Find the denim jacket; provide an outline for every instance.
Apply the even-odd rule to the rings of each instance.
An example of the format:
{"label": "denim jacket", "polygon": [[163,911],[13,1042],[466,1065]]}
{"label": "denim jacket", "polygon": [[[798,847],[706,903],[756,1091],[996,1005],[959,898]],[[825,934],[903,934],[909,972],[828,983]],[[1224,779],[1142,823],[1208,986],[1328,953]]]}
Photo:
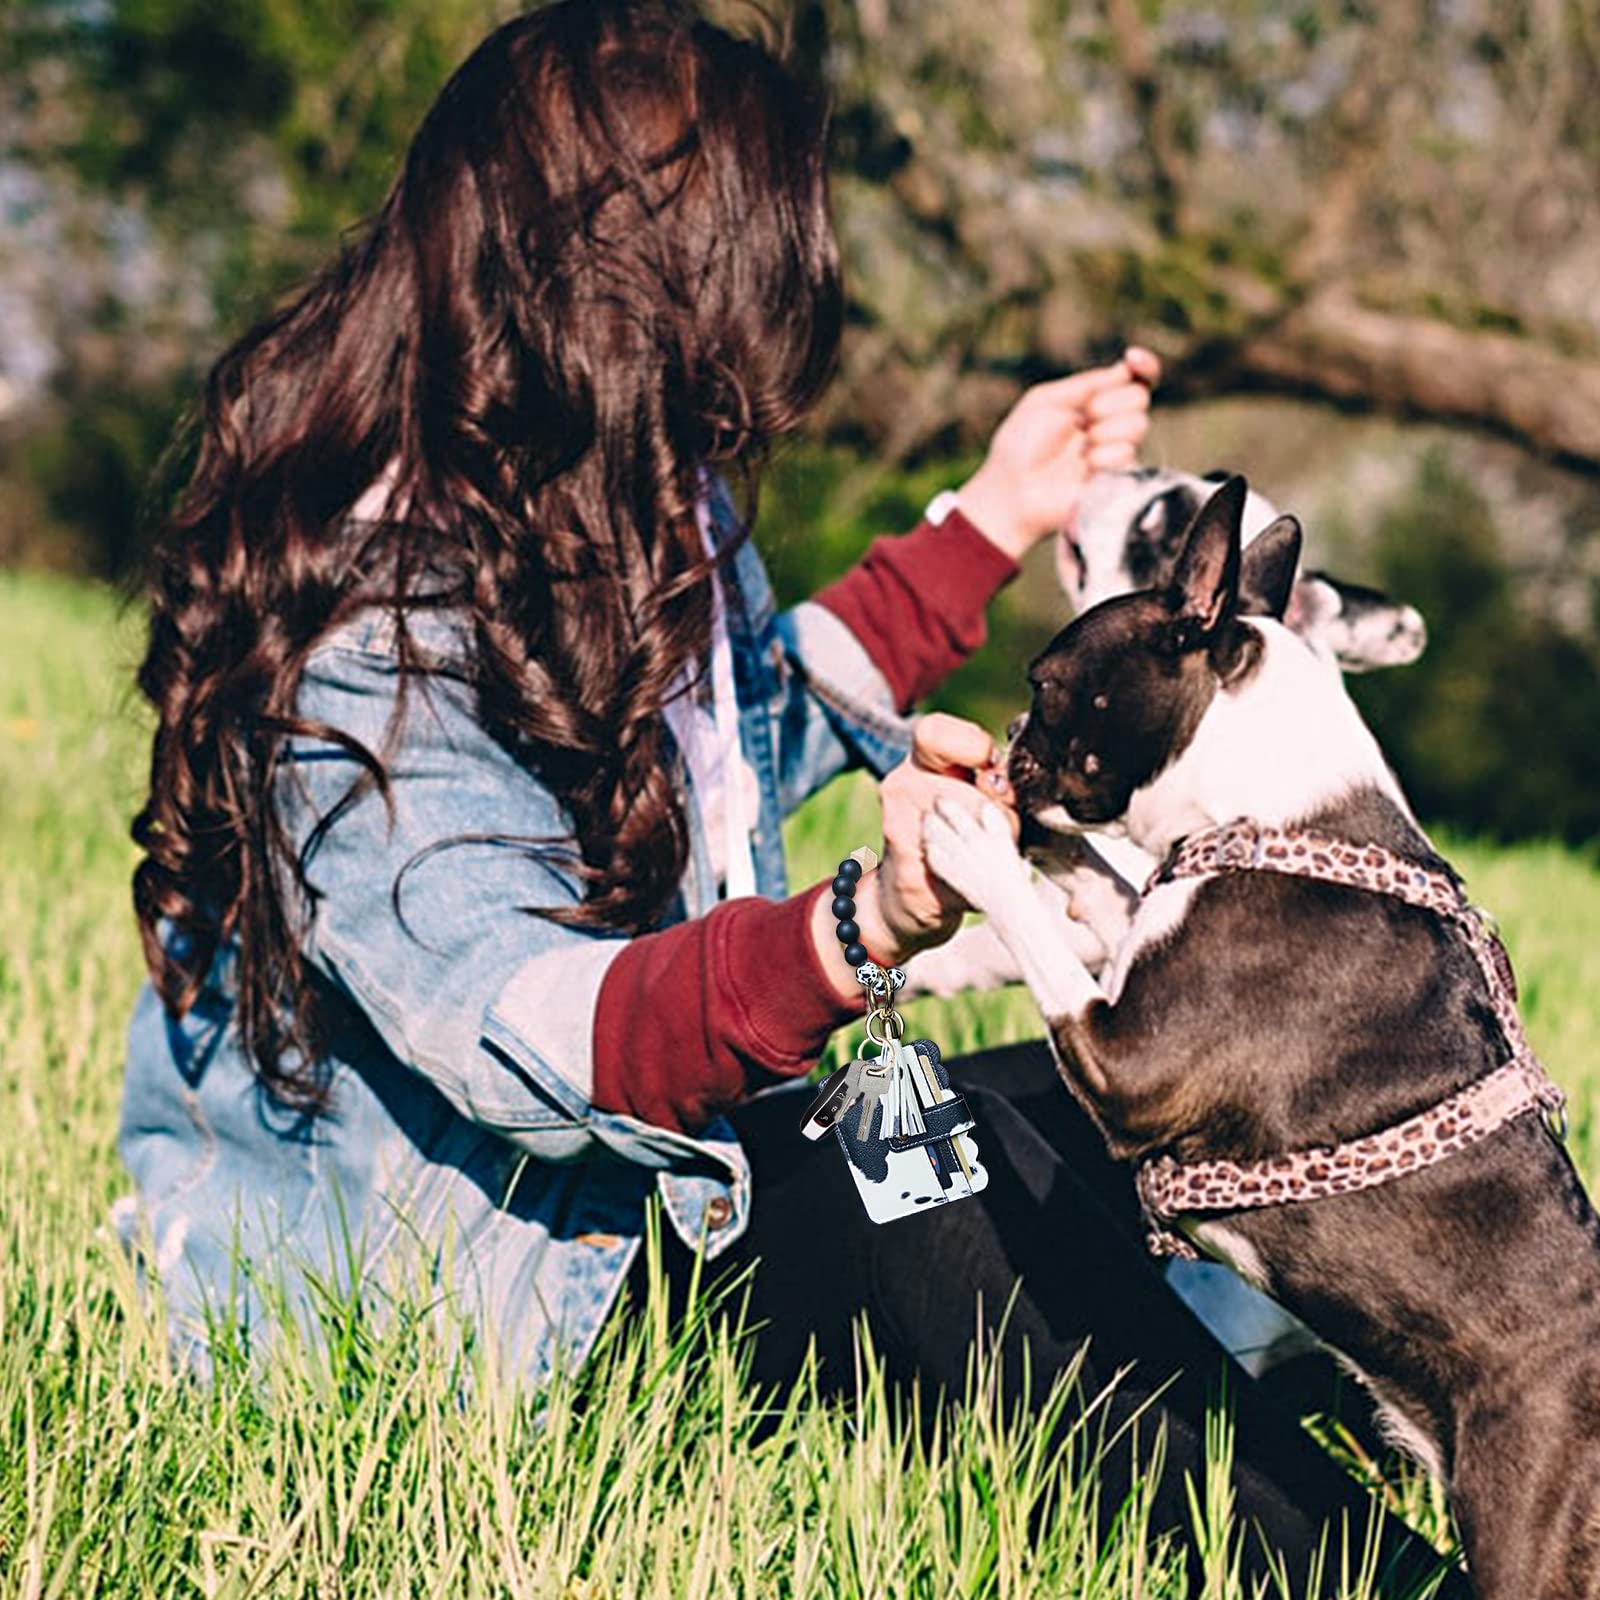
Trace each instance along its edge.
{"label": "denim jacket", "polygon": [[[331,1108],[314,1116],[289,1111],[260,1088],[236,1034],[225,950],[190,1013],[171,1020],[148,982],[137,999],[130,1032],[119,1148],[137,1187],[113,1212],[122,1240],[158,1273],[179,1357],[204,1368],[208,1314],[227,1311],[259,1324],[267,1282],[303,1317],[323,1284],[379,1309],[394,1286],[449,1297],[516,1370],[534,1378],[584,1360],[641,1242],[646,1198],[655,1191],[677,1236],[713,1259],[746,1228],[750,1198],[749,1164],[726,1118],[691,1136],[593,1105],[593,1011],[602,976],[626,939],[563,927],[517,908],[582,897],[576,879],[493,837],[568,833],[570,826],[552,793],[487,734],[475,715],[456,618],[418,610],[410,631],[442,667],[412,682],[399,740],[388,757],[394,816],[375,792],[334,816],[306,860],[315,899],[305,953],[337,999],[324,1064]],[[742,752],[760,781],[760,811],[752,843],[759,894],[787,894],[779,820],[836,773],[862,765],[881,776],[909,751],[911,725],[855,634],[815,601],[778,612],[759,554],[748,540],[734,557],[728,618]],[[360,614],[319,643],[304,672],[298,709],[378,750],[382,746],[399,683],[390,618],[378,609]],[[339,745],[296,737],[283,754],[279,797],[296,846],[335,809],[359,770]],[[702,819],[689,783],[690,862],[664,926],[706,912],[717,898]],[[738,526],[725,489],[713,494],[711,526],[719,548]]]}

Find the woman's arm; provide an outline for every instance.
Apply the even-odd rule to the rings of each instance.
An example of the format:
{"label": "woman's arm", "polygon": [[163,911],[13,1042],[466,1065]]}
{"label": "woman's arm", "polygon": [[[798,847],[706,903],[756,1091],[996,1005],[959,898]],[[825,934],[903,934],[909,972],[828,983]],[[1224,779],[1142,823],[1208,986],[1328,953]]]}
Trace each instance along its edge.
{"label": "woman's arm", "polygon": [[955,507],[938,524],[925,519],[907,534],[875,537],[861,561],[816,594],[813,600],[841,620],[861,643],[887,681],[897,711],[905,715],[987,640],[987,609],[997,592],[1019,574],[1019,564]]}
{"label": "woman's arm", "polygon": [[[633,940],[611,965],[602,983],[595,1014],[595,1103],[664,1126],[691,1129],[775,1076],[806,1071],[840,1024],[865,1009],[834,938],[826,883],[781,902],[737,899],[696,920]],[[806,604],[826,608],[864,649],[901,716],[985,640],[988,601],[1018,570],[1017,555],[1068,518],[1087,472],[1130,465],[1148,424],[1148,387],[1159,369],[1148,354],[1132,350],[1122,363],[1029,390],[998,430],[985,463],[961,490],[949,515],[898,538],[879,537],[858,566]],[[996,758],[992,738],[971,724],[937,716],[919,719],[910,755],[883,779],[885,862],[857,887],[858,918],[869,953],[890,965],[954,932],[964,908],[928,877],[921,856],[921,815],[941,791],[980,803],[972,778]],[[797,667],[825,679],[828,662],[810,662],[801,606],[787,615],[786,646]],[[782,763],[787,773],[827,773],[820,751],[812,749]],[[982,530],[965,513],[970,504],[990,525]],[[1006,790],[990,786],[988,796],[1006,801]],[[751,589],[765,581],[752,571]]]}
{"label": "woman's arm", "polygon": [[[551,793],[481,728],[468,684],[443,673],[412,678],[401,731],[387,759],[391,790],[346,799],[362,769],[334,733],[381,752],[401,680],[379,623],[315,652],[302,679],[297,710],[327,735],[292,738],[281,758],[277,794],[292,846],[302,852],[311,892],[304,946],[308,958],[357,1004],[394,1055],[435,1085],[460,1112],[545,1159],[580,1159],[602,1149],[657,1167],[706,1153],[696,1135],[724,1109],[775,1078],[809,1071],[833,1031],[865,1010],[862,994],[841,958],[825,882],[782,900],[740,898],[670,928],[632,938],[558,925],[526,908],[577,905],[582,893],[574,874],[516,842],[541,833],[565,838],[569,826]],[[893,963],[909,948],[906,925],[884,920],[871,884],[860,894],[860,919],[872,953]]]}
{"label": "woman's arm", "polygon": [[[595,1014],[595,1100],[599,1105],[667,1127],[690,1129],[755,1089],[810,1068],[833,1031],[865,1010],[864,999],[837,941],[829,880],[778,903],[754,897],[724,902],[705,916],[636,939],[611,963],[602,982]],[[989,782],[981,791],[972,779],[989,775],[997,751],[989,734],[971,722],[937,713],[918,719],[910,756],[886,776],[879,787],[884,855],[881,866],[862,875],[855,889],[856,920],[868,955],[882,965],[899,965],[917,951],[946,940],[959,924],[966,906],[928,876],[921,846],[922,817],[942,795],[973,809],[991,799],[1009,802],[1009,787]]]}
{"label": "woman's arm", "polygon": [[634,938],[606,969],[593,1011],[594,1105],[659,1126],[692,1132],[761,1087],[811,1070],[833,1032],[865,1011],[863,994],[844,965],[830,916],[829,882],[821,882],[777,902],[755,896],[726,901],[699,917]]}
{"label": "woman's arm", "polygon": [[1070,520],[1083,485],[1092,472],[1129,468],[1149,425],[1149,392],[1160,367],[1150,352],[1134,348],[1117,364],[1029,388],[997,429],[981,467],[954,495],[954,504],[936,524],[926,519],[907,535],[876,538],[861,562],[814,597],[849,626],[885,676],[904,714],[986,641],[986,609],[999,589],[1016,576],[1025,551]]}
{"label": "woman's arm", "polygon": [[[746,541],[734,558],[739,587],[749,599],[754,627],[783,665],[785,684],[773,707],[780,805],[786,815],[839,772],[863,766],[881,778],[904,758],[911,745],[909,710],[987,639],[986,606],[1017,572],[1019,554],[1069,519],[1087,473],[1131,466],[1148,424],[1148,391],[1160,368],[1150,353],[1131,348],[1121,363],[1029,390],[997,430],[982,468],[955,494],[955,509],[936,525],[925,520],[907,535],[879,537],[852,570],[814,596],[775,614],[770,586],[754,544]],[[713,495],[714,521],[728,531],[738,523],[731,501],[719,486]]]}

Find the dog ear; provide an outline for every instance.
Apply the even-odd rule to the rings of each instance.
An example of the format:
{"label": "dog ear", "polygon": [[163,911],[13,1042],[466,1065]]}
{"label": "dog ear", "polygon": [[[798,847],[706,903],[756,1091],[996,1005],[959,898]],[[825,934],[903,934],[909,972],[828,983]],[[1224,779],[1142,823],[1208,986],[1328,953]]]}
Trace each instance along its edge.
{"label": "dog ear", "polygon": [[1245,478],[1236,475],[1223,484],[1202,506],[1191,523],[1167,596],[1167,604],[1174,614],[1174,628],[1183,643],[1197,642],[1211,635],[1234,615],[1238,603],[1241,556],[1241,529],[1248,488]]}
{"label": "dog ear", "polygon": [[1302,542],[1301,526],[1293,516],[1280,516],[1242,550],[1239,585],[1239,613],[1283,620],[1295,583]]}
{"label": "dog ear", "polygon": [[1302,572],[1293,585],[1289,603],[1282,620],[1292,629],[1308,639],[1317,639],[1330,623],[1338,619],[1342,610],[1342,600],[1336,588],[1321,574],[1314,572]]}

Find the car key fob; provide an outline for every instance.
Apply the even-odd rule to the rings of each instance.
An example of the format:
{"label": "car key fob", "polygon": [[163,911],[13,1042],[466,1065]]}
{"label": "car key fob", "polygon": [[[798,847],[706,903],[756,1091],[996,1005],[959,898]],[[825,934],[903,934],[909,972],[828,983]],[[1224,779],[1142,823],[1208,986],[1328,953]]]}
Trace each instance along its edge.
{"label": "car key fob", "polygon": [[852,1060],[838,1068],[823,1082],[802,1123],[801,1131],[806,1138],[813,1140],[819,1139],[833,1127],[853,1097],[852,1086],[853,1068],[860,1064]]}

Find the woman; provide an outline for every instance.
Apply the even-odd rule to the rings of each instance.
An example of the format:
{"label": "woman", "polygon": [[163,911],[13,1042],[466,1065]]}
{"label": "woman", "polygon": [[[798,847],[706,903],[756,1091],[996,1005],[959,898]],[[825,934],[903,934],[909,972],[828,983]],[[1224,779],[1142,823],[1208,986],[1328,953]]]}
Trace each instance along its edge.
{"label": "woman", "polygon": [[[259,1317],[269,1282],[303,1311],[321,1283],[374,1300],[409,1273],[453,1294],[522,1374],[581,1361],[639,1263],[647,1197],[661,1196],[675,1283],[701,1240],[713,1261],[759,1256],[760,1375],[792,1372],[804,1334],[818,1334],[828,1381],[849,1381],[848,1323],[861,1308],[878,1321],[896,1370],[960,1382],[977,1289],[997,1312],[1021,1269],[1026,1287],[1010,1329],[1059,1367],[1093,1334],[1096,1371],[1140,1357],[1138,1393],[1173,1376],[1165,1511],[1176,1525],[1218,1354],[1143,1258],[1125,1176],[1109,1166],[1035,1046],[954,1064],[976,1106],[992,1182],[985,1199],[877,1229],[866,1220],[837,1153],[798,1138],[800,1094],[752,1095],[812,1067],[831,1032],[864,1012],[821,883],[788,892],[778,821],[835,773],[864,765],[881,778],[885,864],[858,885],[858,919],[873,955],[896,963],[952,933],[963,908],[922,863],[919,818],[941,792],[975,805],[994,742],[970,723],[907,714],[984,637],[984,607],[1028,547],[1066,519],[1088,471],[1128,465],[1147,424],[1148,355],[1029,391],[957,497],[808,602],[779,613],[719,472],[743,472],[808,410],[833,367],[842,313],[819,105],[776,61],[668,5],[567,0],[496,31],[443,89],[371,227],[292,303],[231,347],[210,376],[196,464],[167,529],[141,686],[159,717],[134,892],[151,975],[131,1025],[122,1147],[139,1191],[124,1228],[149,1240],[186,1354],[200,1362],[215,1316]],[[1359,1498],[1292,1426],[1244,1407],[1240,1493],[1292,1553],[1307,1548],[1324,1513]]]}

